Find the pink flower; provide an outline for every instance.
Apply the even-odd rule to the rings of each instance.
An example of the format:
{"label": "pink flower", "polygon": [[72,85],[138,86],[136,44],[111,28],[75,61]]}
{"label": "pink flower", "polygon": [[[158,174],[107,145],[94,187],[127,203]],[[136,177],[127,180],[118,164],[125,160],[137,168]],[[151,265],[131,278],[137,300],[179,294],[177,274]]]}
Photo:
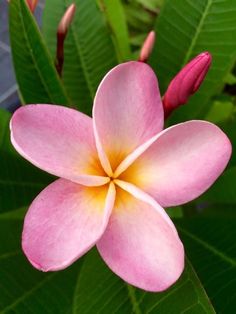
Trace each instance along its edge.
{"label": "pink flower", "polygon": [[208,71],[211,64],[212,58],[209,52],[203,52],[190,61],[174,78],[170,83],[166,92],[163,98],[163,101],[165,117],[168,117],[174,109],[184,104],[188,101],[189,97],[197,91],[204,79]]}
{"label": "pink flower", "polygon": [[12,142],[18,152],[36,166],[54,175],[61,177],[41,192],[31,205],[25,219],[22,243],[24,251],[30,262],[37,268],[44,271],[53,271],[63,269],[71,264],[96,244],[103,259],[114,272],[130,284],[149,291],[161,291],[166,289],[176,281],[182,273],[184,265],[184,250],[174,225],[162,207],[179,205],[190,201],[208,189],[224,169],[231,155],[231,145],[225,134],[216,125],[203,121],[190,121],[173,126],[163,131],[163,109],[157,82],[154,72],[147,64],[140,62],[129,62],[117,66],[108,73],[100,84],[95,98],[93,110],[93,119],[75,110],[53,105],[30,105],[22,107],[15,112],[11,121],[11,136]]}

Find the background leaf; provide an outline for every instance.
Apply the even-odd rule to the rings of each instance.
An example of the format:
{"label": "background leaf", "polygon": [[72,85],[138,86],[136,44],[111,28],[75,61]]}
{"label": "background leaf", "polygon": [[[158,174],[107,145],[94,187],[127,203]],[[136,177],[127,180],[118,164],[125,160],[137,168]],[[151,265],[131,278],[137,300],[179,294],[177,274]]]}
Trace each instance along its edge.
{"label": "background leaf", "polygon": [[9,122],[11,115],[7,112],[3,110],[0,110],[0,158],[1,162],[0,181],[0,213],[20,208],[23,206],[28,206],[41,190],[53,180],[54,177],[40,170],[18,155],[10,143],[10,139]]}
{"label": "background leaf", "polygon": [[70,102],[61,83],[56,71],[52,60],[47,50],[35,21],[24,0],[10,0],[9,23],[11,46],[15,72],[21,95],[25,103],[50,103],[70,105]]}
{"label": "background leaf", "polygon": [[48,314],[55,313],[60,314],[71,313],[74,291],[80,268],[80,264],[78,263],[64,271],[46,274],[38,271],[32,267],[23,255],[21,248],[21,232],[23,221],[16,219],[6,219],[0,215],[0,240],[1,244],[0,249],[0,289],[1,293],[0,302],[0,314],[21,313]]}
{"label": "background leaf", "polygon": [[126,314],[133,313],[137,314],[146,313],[197,313],[215,313],[211,306],[203,288],[200,283],[191,266],[188,261],[184,273],[179,281],[170,289],[162,293],[148,293],[133,287],[125,283],[111,272],[98,255],[97,251],[94,250],[87,255],[83,264],[75,293],[74,306],[75,313],[79,313],[83,314],[88,313],[119,313]]}
{"label": "background leaf", "polygon": [[236,237],[236,219],[234,218],[195,218],[176,221],[182,239],[189,257],[215,308],[217,313],[225,313],[230,314],[235,312],[236,304],[236,245],[235,241]]}
{"label": "background leaf", "polygon": [[203,194],[200,198],[201,201],[206,201],[215,204],[236,204],[235,182],[236,174],[236,167],[232,167],[225,172],[207,192]]}
{"label": "background leaf", "polygon": [[103,77],[117,62],[116,52],[104,18],[95,0],[77,0],[73,1],[61,0],[51,0],[46,2],[43,18],[43,32],[52,56],[55,58],[56,44],[56,35],[58,23],[66,9],[72,2],[76,4],[76,12],[65,42],[65,60],[63,70],[63,81],[70,97],[79,110],[89,114],[91,114],[93,99],[98,85]]}
{"label": "background leaf", "polygon": [[200,117],[207,109],[206,104],[213,95],[221,90],[224,77],[228,74],[234,63],[236,58],[236,2],[229,0],[217,1],[219,0],[204,0],[200,1],[188,0],[166,0],[155,27],[157,34],[157,41],[150,59],[150,63],[154,68],[158,76],[162,93],[164,93],[170,81],[181,68],[192,58],[203,51],[209,51],[213,57],[213,61],[212,66],[203,84],[198,92],[192,97],[187,105],[180,108],[175,112],[171,118],[171,122],[177,122]]}

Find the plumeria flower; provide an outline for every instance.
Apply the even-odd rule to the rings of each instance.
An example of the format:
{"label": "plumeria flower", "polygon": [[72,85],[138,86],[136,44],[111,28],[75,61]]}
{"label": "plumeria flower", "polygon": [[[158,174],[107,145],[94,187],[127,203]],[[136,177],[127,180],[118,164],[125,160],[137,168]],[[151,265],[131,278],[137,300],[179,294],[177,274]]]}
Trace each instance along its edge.
{"label": "plumeria flower", "polygon": [[192,200],[207,190],[225,168],[231,154],[231,145],[226,135],[214,124],[203,121],[190,121],[172,126],[163,131],[163,108],[156,77],[151,68],[145,63],[133,61],[121,64],[112,69],[105,77],[98,88],[94,102],[93,119],[75,110],[55,105],[29,105],[22,107],[15,112],[11,121],[11,139],[14,146],[21,155],[38,167],[60,178],[44,189],[32,203],[25,218],[22,242],[23,249],[30,262],[37,268],[43,271],[54,271],[66,268],[95,245],[105,262],[117,275],[130,284],[149,291],[163,291],[173,284],[180,276],[184,267],[184,249],[175,227],[163,208],[180,205]]}

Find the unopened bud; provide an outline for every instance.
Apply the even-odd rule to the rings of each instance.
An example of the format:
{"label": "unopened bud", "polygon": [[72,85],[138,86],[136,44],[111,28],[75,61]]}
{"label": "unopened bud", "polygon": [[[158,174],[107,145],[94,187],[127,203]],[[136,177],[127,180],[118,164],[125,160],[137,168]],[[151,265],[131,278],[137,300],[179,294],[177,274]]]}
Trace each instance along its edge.
{"label": "unopened bud", "polygon": [[28,0],[26,1],[32,13],[34,12],[38,2],[38,0]]}
{"label": "unopened bud", "polygon": [[[26,2],[31,12],[33,13],[37,5],[38,1],[39,0],[26,0]],[[7,0],[7,2],[10,2],[10,0]]]}
{"label": "unopened bud", "polygon": [[56,59],[57,59],[56,63],[56,67],[59,74],[60,76],[61,74],[64,61],[64,41],[66,37],[69,27],[73,19],[75,12],[76,8],[75,4],[71,4],[67,9],[59,23],[57,30],[57,52]]}
{"label": "unopened bud", "polygon": [[147,36],[142,46],[139,57],[138,61],[143,62],[147,62],[148,59],[153,49],[153,47],[155,43],[155,32],[153,31],[151,31]]}
{"label": "unopened bud", "polygon": [[163,104],[164,108],[165,118],[167,118],[174,109],[184,104],[188,101],[189,97],[197,91],[204,79],[208,71],[211,64],[212,58],[209,52],[203,52],[193,59],[186,65],[184,67],[174,78],[170,83],[164,96],[163,97]]}

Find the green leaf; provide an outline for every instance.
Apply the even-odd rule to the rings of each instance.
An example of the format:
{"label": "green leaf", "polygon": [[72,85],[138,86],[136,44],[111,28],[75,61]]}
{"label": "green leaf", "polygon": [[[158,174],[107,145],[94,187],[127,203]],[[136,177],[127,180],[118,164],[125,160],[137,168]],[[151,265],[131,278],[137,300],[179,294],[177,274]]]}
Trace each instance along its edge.
{"label": "green leaf", "polygon": [[63,80],[69,95],[79,110],[89,114],[91,113],[93,99],[98,85],[103,77],[117,62],[115,49],[111,37],[107,28],[105,19],[103,15],[100,11],[94,0],[78,0],[74,1],[60,0],[51,0],[46,2],[43,17],[43,32],[52,56],[55,57],[56,45],[56,35],[58,23],[69,4],[73,2],[76,4],[76,10],[74,18],[65,41],[65,60],[63,70]]}
{"label": "green leaf", "polygon": [[14,152],[13,148],[10,141],[10,128],[9,123],[11,115],[8,111],[5,110],[0,108],[0,155],[2,151],[13,152]]}
{"label": "green leaf", "polygon": [[174,0],[166,0],[156,24],[157,40],[153,53],[150,59],[150,63],[157,73],[162,93],[164,93],[170,81],[185,64],[192,58],[203,51],[209,51],[213,57],[213,62],[210,70],[203,84],[200,89],[190,100],[188,104],[178,109],[173,115],[170,122],[177,122],[198,117],[202,117],[206,109],[206,106],[209,100],[215,93],[220,91],[224,77],[228,74],[233,65],[236,58],[236,2],[229,0],[220,1],[216,0],[205,0],[201,1],[185,0],[180,1]]}
{"label": "green leaf", "polygon": [[33,199],[38,195],[40,191],[44,189],[49,183],[53,181],[53,177],[35,167],[18,155],[5,152],[0,152],[1,167],[0,176],[0,213],[3,212],[13,210],[23,206],[29,206]]}
{"label": "green leaf", "polygon": [[185,311],[187,313],[215,313],[209,302],[204,290],[199,281],[189,262],[187,262],[186,268],[180,280],[171,288],[165,292],[159,293],[148,293],[133,287],[125,283],[111,272],[101,259],[95,250],[86,256],[76,288],[74,302],[74,313],[120,313],[124,314],[134,313],[138,314],[145,313],[181,313]]}
{"label": "green leaf", "polygon": [[22,221],[19,216],[19,211],[12,212],[12,217],[0,214],[0,240],[1,244],[0,249],[0,287],[1,291],[0,306],[0,312],[6,314],[14,312],[17,313],[33,313],[37,314],[66,313],[125,313],[180,313],[184,311],[191,313],[215,313],[209,302],[207,296],[189,262],[179,282],[167,291],[162,293],[148,293],[135,288],[125,283],[110,271],[98,255],[98,253],[94,250],[66,270],[58,272],[45,274],[34,269],[24,257],[20,247]]}
{"label": "green leaf", "polygon": [[206,201],[215,204],[236,204],[235,182],[236,174],[236,167],[232,167],[224,173],[208,191],[201,196],[198,200],[202,201]]}
{"label": "green leaf", "polygon": [[232,73],[228,73],[224,79],[224,82],[227,84],[231,85],[235,85],[236,83],[236,76]]}
{"label": "green leaf", "polygon": [[112,31],[116,48],[118,53],[119,58],[121,62],[129,60],[131,57],[131,53],[128,33],[128,29],[124,12],[123,7],[121,4],[120,0],[112,0],[114,1],[106,0],[99,0],[99,1],[107,19]]}
{"label": "green leaf", "polygon": [[23,255],[20,242],[21,240],[22,220],[16,219],[2,219],[2,215],[0,215],[0,279],[0,288],[1,292],[0,303],[0,314],[20,313],[49,314],[55,313],[60,314],[71,313],[75,287],[79,273],[80,267],[80,263],[76,263],[71,267],[64,271],[45,274],[33,268]]}
{"label": "green leaf", "polygon": [[185,247],[189,257],[213,304],[217,313],[234,313],[236,306],[236,297],[235,293],[236,289],[236,247],[235,243],[236,235],[236,219],[231,218],[231,219],[221,217],[219,218],[210,218],[188,219],[176,221],[180,235],[184,242]]}
{"label": "green leaf", "polygon": [[0,180],[0,213],[13,210],[24,206],[28,206],[41,190],[53,180],[53,177],[35,167],[25,160],[15,152],[10,142],[9,122],[11,114],[3,110],[0,110],[0,159],[1,163]]}
{"label": "green leaf", "polygon": [[15,72],[21,95],[25,103],[53,103],[57,104],[70,105],[70,101],[66,95],[65,91],[56,71],[52,60],[48,52],[36,23],[24,0],[10,0],[9,20],[10,36],[12,53]]}
{"label": "green leaf", "polygon": [[233,116],[235,109],[234,104],[230,101],[214,101],[209,111],[205,117],[205,119],[211,122],[216,123],[221,123]]}
{"label": "green leaf", "polygon": [[142,5],[147,9],[155,12],[163,5],[164,1],[165,0],[136,0],[136,2],[140,3]]}

